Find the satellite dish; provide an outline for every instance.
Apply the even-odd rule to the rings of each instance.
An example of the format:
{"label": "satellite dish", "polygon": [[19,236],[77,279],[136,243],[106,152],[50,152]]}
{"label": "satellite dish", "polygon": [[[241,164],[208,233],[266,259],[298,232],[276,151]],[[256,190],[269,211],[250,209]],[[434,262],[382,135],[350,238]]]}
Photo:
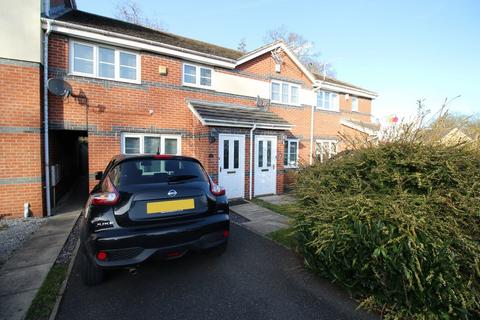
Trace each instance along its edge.
{"label": "satellite dish", "polygon": [[48,90],[53,94],[57,96],[66,96],[68,97],[72,92],[72,88],[70,84],[62,79],[58,78],[50,78],[48,81],[47,86]]}

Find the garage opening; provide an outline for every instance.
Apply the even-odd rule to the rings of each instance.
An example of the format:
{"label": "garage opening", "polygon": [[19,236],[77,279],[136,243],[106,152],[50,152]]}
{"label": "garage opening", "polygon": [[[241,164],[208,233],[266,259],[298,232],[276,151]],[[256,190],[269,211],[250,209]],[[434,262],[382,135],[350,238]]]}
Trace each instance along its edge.
{"label": "garage opening", "polygon": [[52,130],[50,133],[51,157],[50,155],[51,173],[51,194],[53,213],[57,214],[74,211],[80,209],[84,204],[88,196],[88,135],[86,131],[66,130]]}

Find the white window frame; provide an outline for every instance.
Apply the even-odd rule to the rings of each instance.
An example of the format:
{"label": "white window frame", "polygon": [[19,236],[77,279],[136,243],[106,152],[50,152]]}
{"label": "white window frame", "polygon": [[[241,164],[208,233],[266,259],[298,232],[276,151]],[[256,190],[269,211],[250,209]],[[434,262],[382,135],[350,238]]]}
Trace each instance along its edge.
{"label": "white window frame", "polygon": [[[301,87],[300,85],[288,82],[276,80],[271,80],[270,85],[270,96],[271,102],[279,104],[298,106],[300,106],[301,105],[300,100],[301,91]],[[280,88],[279,93],[279,100],[274,100],[273,97],[273,93],[272,86],[274,83],[279,85]],[[298,90],[297,103],[292,103],[292,99],[291,90],[292,87],[296,87]],[[288,100],[286,103],[282,101],[283,89],[283,85],[288,85],[287,94],[288,92]]]}
{"label": "white window frame", "polygon": [[[337,140],[318,139],[316,140],[315,149],[315,153],[318,159],[319,156],[321,162],[322,162],[327,159],[323,159],[323,153],[318,150],[318,145],[321,144],[323,145],[324,143],[328,144],[328,158],[330,158],[334,155],[338,153],[338,147],[339,145]],[[332,145],[335,145],[335,152],[332,151]]]}
{"label": "white window frame", "polygon": [[[338,112],[339,110],[339,101],[340,97],[339,93],[331,91],[321,90],[320,90],[316,92],[317,95],[315,96],[316,100],[315,103],[316,107],[315,108],[319,110],[331,111]],[[325,92],[329,94],[329,100],[330,108],[325,108]],[[318,95],[322,92],[324,96],[322,100],[324,104],[324,105],[320,106],[318,104]],[[335,99],[332,98],[332,94],[336,95]]]}
{"label": "white window frame", "polygon": [[[183,63],[182,66],[182,85],[187,86],[201,88],[213,90],[214,86],[214,75],[215,73],[213,68],[206,67],[201,65],[198,65],[190,63]],[[195,80],[196,78],[195,84],[191,83],[185,82],[184,74],[185,70],[185,66],[195,67]],[[210,86],[206,85],[201,85],[201,69],[203,69],[210,70],[211,74],[211,84]]]}
{"label": "white window frame", "polygon": [[[286,166],[284,162],[284,168],[298,168],[299,150],[299,139],[288,139],[283,142],[287,145],[287,164]],[[292,143],[293,142],[297,144],[297,150],[296,155],[295,164],[290,164],[290,143]]]}
{"label": "white window frame", "polygon": [[165,134],[161,134],[139,133],[121,133],[121,153],[125,155],[125,138],[140,138],[140,152],[135,154],[129,153],[129,155],[141,155],[145,154],[144,151],[144,137],[160,137],[160,154],[165,154],[165,139],[177,139],[177,153],[174,155],[181,155],[181,135]]}
{"label": "white window frame", "polygon": [[[121,49],[107,45],[101,44],[95,44],[93,43],[75,40],[70,40],[69,47],[69,74],[74,75],[83,76],[114,81],[125,82],[139,84],[141,83],[141,57],[139,53],[133,51]],[[74,45],[75,43],[88,46],[93,47],[93,74],[74,71]],[[116,52],[114,53],[115,59],[114,63],[115,65],[115,77],[113,78],[103,77],[99,76],[99,49],[100,47],[108,49],[112,49]],[[136,56],[136,80],[120,78],[120,53],[124,53],[131,54]]]}
{"label": "white window frame", "polygon": [[[359,101],[358,97],[354,96],[352,96],[350,97],[351,101],[351,108],[352,112],[358,112],[359,110]],[[354,101],[356,101],[356,102],[354,105]]]}

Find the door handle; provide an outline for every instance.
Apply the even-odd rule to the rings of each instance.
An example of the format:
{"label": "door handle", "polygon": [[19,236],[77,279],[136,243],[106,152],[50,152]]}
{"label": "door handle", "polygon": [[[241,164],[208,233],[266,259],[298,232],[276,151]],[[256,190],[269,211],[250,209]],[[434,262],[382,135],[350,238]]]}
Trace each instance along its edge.
{"label": "door handle", "polygon": [[222,167],[220,165],[219,170],[219,172],[222,172]]}

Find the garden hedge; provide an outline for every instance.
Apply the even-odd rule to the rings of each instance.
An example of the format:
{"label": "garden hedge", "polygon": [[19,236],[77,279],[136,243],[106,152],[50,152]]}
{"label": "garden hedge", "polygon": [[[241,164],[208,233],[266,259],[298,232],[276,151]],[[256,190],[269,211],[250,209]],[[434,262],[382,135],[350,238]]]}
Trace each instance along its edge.
{"label": "garden hedge", "polygon": [[480,154],[477,149],[464,145],[447,146],[400,140],[387,143],[381,143],[342,153],[327,161],[303,168],[299,173],[296,188],[298,206],[295,227],[299,248],[308,267],[346,288],[362,301],[361,306],[381,312],[386,319],[480,319]]}

